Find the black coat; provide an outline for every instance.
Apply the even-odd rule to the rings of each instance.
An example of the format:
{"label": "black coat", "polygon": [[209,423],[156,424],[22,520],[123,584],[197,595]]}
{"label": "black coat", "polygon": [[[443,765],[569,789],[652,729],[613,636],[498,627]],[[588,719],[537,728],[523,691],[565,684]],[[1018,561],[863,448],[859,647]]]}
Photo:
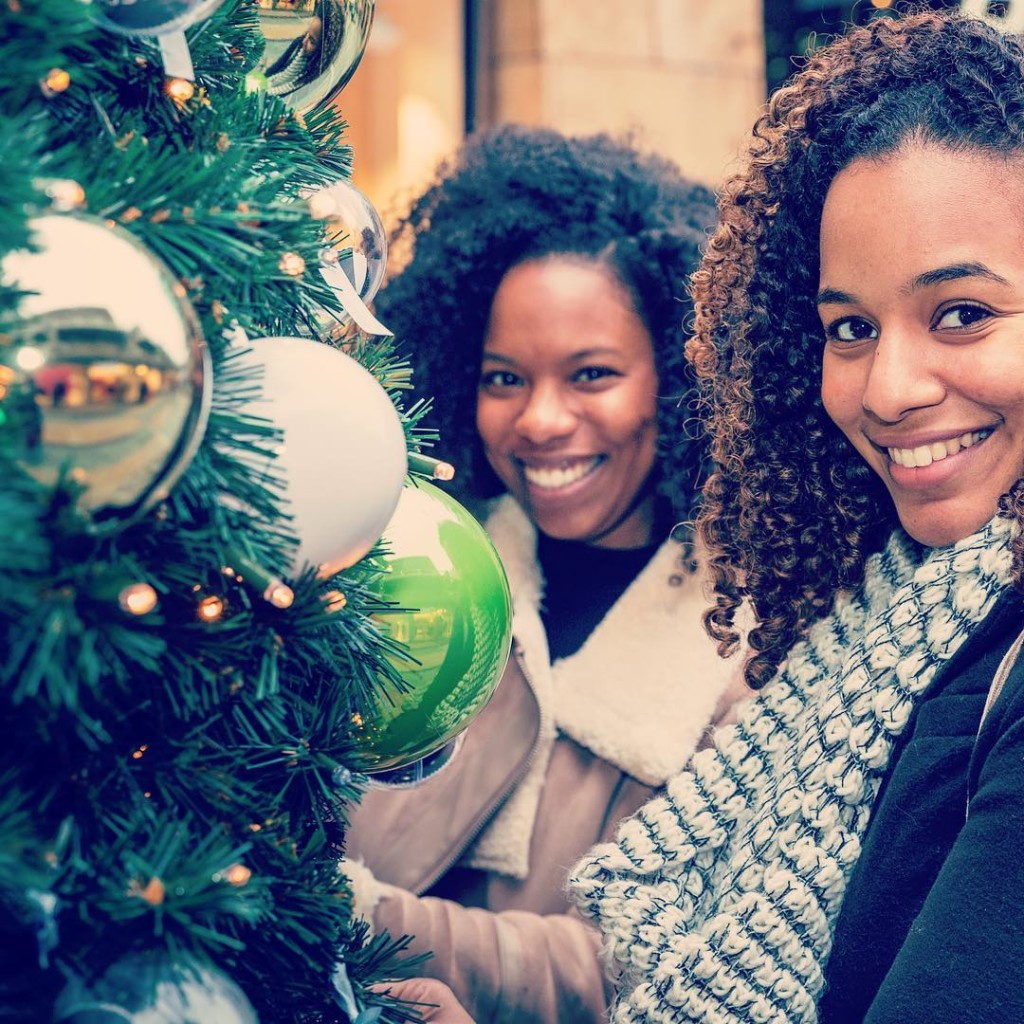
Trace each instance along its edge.
{"label": "black coat", "polygon": [[[1024,600],[1015,593],[1005,596],[925,693],[895,751],[863,842],[863,852],[852,877],[837,921],[833,951],[826,968],[827,990],[819,1005],[820,1024],[903,1024],[914,1021],[936,1024],[1024,1022],[1024,654],[1017,662],[974,747],[985,698],[998,664],[1024,625]],[[966,817],[968,789],[971,793],[970,816]]]}

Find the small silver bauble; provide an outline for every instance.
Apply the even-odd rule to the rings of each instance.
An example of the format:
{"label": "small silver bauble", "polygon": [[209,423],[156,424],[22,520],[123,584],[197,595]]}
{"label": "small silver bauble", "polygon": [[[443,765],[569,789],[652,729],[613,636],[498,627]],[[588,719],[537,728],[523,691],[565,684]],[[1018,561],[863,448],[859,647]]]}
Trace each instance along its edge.
{"label": "small silver bauble", "polygon": [[267,92],[280,97],[297,113],[306,113],[329,101],[342,90],[354,73],[363,55],[373,21],[375,0],[259,0],[260,24],[266,44],[264,56],[258,68],[265,76]]}
{"label": "small silver bauble", "polygon": [[15,250],[0,260],[0,277],[25,293],[14,312],[0,321],[0,442],[26,472],[50,487],[65,475],[81,487],[79,505],[96,531],[119,527],[166,497],[200,445],[208,415],[212,383],[207,350],[196,318],[181,286],[162,262],[129,233],[90,216],[48,214],[29,221],[35,251]]}
{"label": "small silver bauble", "polygon": [[103,26],[123,34],[137,36],[160,35],[180,31],[209,16],[222,4],[225,0],[93,0],[93,7],[98,21]]}
{"label": "small silver bauble", "polygon": [[216,969],[187,959],[173,960],[165,952],[128,954],[118,961],[92,987],[74,979],[58,998],[54,1014],[54,1024],[160,1024],[181,1024],[192,1021],[213,1024],[258,1024],[258,1017],[250,1002],[235,982]]}
{"label": "small silver bauble", "polygon": [[360,298],[367,304],[372,301],[383,281],[386,269],[388,245],[386,231],[377,210],[365,195],[349,179],[339,179],[312,192],[307,198],[312,217],[325,220],[325,230],[329,247],[322,256],[329,262],[336,262],[344,269]]}

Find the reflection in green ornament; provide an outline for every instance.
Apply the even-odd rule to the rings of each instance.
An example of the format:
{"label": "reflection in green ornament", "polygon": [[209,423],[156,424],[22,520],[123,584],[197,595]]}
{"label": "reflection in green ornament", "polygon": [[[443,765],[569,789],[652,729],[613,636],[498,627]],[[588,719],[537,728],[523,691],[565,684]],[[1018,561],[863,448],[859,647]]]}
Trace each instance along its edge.
{"label": "reflection in green ornament", "polygon": [[435,486],[420,482],[405,488],[382,540],[390,553],[384,558],[389,572],[378,583],[378,596],[396,607],[375,617],[384,631],[405,648],[407,656],[392,656],[389,660],[404,682],[401,690],[382,680],[383,693],[368,699],[368,704],[352,709],[350,746],[341,757],[351,769],[370,773],[395,769],[424,758],[462,732],[492,696],[506,664],[511,644],[511,598],[503,566],[483,528],[464,507]]}

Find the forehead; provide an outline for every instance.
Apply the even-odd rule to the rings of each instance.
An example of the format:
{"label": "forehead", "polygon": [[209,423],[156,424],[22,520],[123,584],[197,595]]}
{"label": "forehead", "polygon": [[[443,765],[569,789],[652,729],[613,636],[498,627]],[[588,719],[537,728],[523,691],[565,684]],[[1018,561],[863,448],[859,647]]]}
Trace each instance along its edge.
{"label": "forehead", "polygon": [[833,270],[857,267],[911,277],[933,266],[953,260],[1019,259],[1024,247],[1024,156],[1009,157],[980,150],[955,151],[939,145],[915,142],[879,159],[857,159],[837,175],[828,191],[822,214],[820,242],[822,284],[834,284],[826,279]]}
{"label": "forehead", "polygon": [[493,305],[497,307],[523,303],[529,305],[530,296],[542,295],[561,304],[592,302],[599,296],[605,296],[635,311],[632,296],[613,270],[605,264],[581,255],[560,254],[525,261],[510,268],[501,280],[494,296]]}
{"label": "forehead", "polygon": [[514,267],[502,279],[493,300],[484,347],[485,354],[497,352],[565,357],[575,352],[598,347],[620,350],[625,354],[652,356],[653,344],[630,292],[608,266],[579,257],[558,256],[525,262]]}

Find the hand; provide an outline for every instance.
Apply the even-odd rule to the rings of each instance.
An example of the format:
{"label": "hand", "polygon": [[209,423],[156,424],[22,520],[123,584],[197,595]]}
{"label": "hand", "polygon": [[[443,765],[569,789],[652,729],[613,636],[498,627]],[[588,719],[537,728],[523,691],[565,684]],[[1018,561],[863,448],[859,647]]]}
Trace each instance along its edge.
{"label": "hand", "polygon": [[423,1021],[434,1022],[434,1024],[476,1024],[471,1017],[457,1000],[448,986],[439,980],[431,978],[418,977],[378,986],[375,989],[392,997],[409,1003],[424,1004],[433,1004],[417,1007]]}

